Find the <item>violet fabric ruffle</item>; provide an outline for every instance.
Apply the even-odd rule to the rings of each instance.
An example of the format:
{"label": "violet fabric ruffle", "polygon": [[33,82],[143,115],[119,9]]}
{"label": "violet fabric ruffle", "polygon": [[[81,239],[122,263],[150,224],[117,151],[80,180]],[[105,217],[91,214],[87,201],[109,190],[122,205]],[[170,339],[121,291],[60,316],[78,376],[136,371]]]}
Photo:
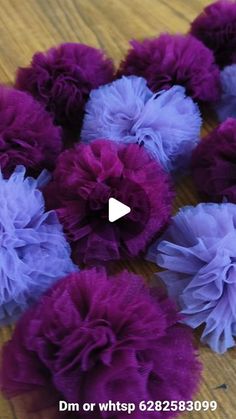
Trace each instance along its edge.
{"label": "violet fabric ruffle", "polygon": [[204,326],[201,340],[217,352],[224,353],[227,349],[235,346],[236,328],[236,259],[235,254],[236,232],[236,205],[229,203],[216,204],[210,203],[202,203],[195,207],[189,206],[183,208],[172,219],[170,226],[159,241],[152,245],[147,254],[147,259],[155,262],[166,270],[158,274],[167,286],[169,296],[176,299],[184,317],[184,322],[193,328]]}
{"label": "violet fabric ruffle", "polygon": [[112,81],[114,74],[114,67],[112,61],[108,59],[103,51],[89,46],[77,43],[64,43],[45,52],[38,52],[34,54],[30,66],[25,68],[19,68],[16,77],[16,87],[29,93],[35,98],[42,103],[45,108],[53,115],[56,123],[63,126],[63,128],[74,131],[77,135],[83,116],[84,106],[91,90],[101,85]]}
{"label": "violet fabric ruffle", "polygon": [[[140,255],[155,236],[159,234],[167,223],[170,217],[173,198],[173,190],[170,178],[163,170],[159,164],[151,158],[143,148],[135,144],[122,144],[107,140],[97,140],[87,144],[81,143],[73,148],[65,151],[59,156],[52,180],[45,189],[46,204],[49,209],[55,209],[73,250],[74,260],[79,263],[94,264],[102,263],[123,258],[130,258]],[[108,202],[111,197],[123,202],[132,209],[130,213],[113,223],[108,221]]]}
{"label": "violet fabric ruffle", "polygon": [[47,174],[43,174],[36,180],[29,177],[25,178],[25,169],[22,165],[18,167],[7,181],[0,174],[0,229],[1,233],[0,254],[1,265],[0,280],[0,325],[12,322],[33,302],[54,283],[63,276],[77,269],[73,264],[70,258],[70,249],[64,237],[61,226],[54,211],[45,212],[43,196],[39,189],[48,178]]}
{"label": "violet fabric ruffle", "polygon": [[174,85],[181,85],[185,87],[187,94],[197,101],[202,102],[215,102],[219,97],[220,92],[219,69],[215,63],[213,53],[201,42],[193,36],[190,35],[172,34],[165,33],[156,38],[139,41],[135,40],[131,41],[131,47],[120,66],[118,75],[134,75],[144,77],[147,81],[149,87],[154,93],[164,89],[168,89]]}
{"label": "violet fabric ruffle", "polygon": [[[1,389],[6,397],[21,396],[22,400],[27,399],[27,404],[23,402],[23,407],[34,414],[41,413],[46,418],[81,418],[88,417],[83,411],[58,413],[58,400],[65,400],[70,403],[101,403],[109,401],[130,402],[137,404],[136,411],[132,414],[132,418],[141,419],[144,415],[137,407],[142,400],[190,400],[195,393],[199,381],[200,365],[193,345],[191,331],[185,326],[178,323],[179,318],[174,305],[168,298],[156,290],[150,291],[139,276],[125,271],[110,278],[104,269],[93,269],[74,273],[60,281],[30,310],[20,319],[11,339],[4,347],[1,370]],[[127,418],[131,416],[124,412],[100,412],[97,407],[91,417],[111,419]],[[146,418],[168,418],[176,416],[178,412],[160,412],[145,412]]]}
{"label": "violet fabric ruffle", "polygon": [[44,169],[53,170],[57,158],[62,149],[62,136],[61,129],[55,126],[51,117],[38,102],[25,92],[21,92],[15,89],[4,86],[0,86],[0,165],[2,173],[7,177],[13,172],[17,165],[25,165],[28,175],[37,176]]}
{"label": "violet fabric ruffle", "polygon": [[229,118],[221,124],[206,136],[198,145],[193,152],[192,159],[192,174],[194,183],[197,189],[203,198],[215,202],[221,202],[225,200],[236,203],[236,119]]}
{"label": "violet fabric ruffle", "polygon": [[204,43],[209,48],[213,51],[217,63],[221,68],[236,61],[236,5],[235,1],[227,0],[219,0],[207,6],[195,20],[191,23],[191,34]]}
{"label": "violet fabric ruffle", "polygon": [[221,122],[225,120],[230,117],[236,118],[236,63],[226,67],[222,70],[221,75],[221,91],[222,89],[220,100],[216,107],[216,111],[219,119]]}
{"label": "violet fabric ruffle", "polygon": [[199,140],[201,124],[201,120],[199,108],[190,97],[186,97],[185,90],[182,86],[175,86],[167,91],[162,91],[154,95],[147,86],[147,82],[142,77],[130,76],[122,78],[91,92],[89,100],[85,108],[85,115],[81,134],[82,140],[87,142],[99,138],[107,138],[119,142],[140,144],[169,172],[183,172],[188,168],[192,152]]}

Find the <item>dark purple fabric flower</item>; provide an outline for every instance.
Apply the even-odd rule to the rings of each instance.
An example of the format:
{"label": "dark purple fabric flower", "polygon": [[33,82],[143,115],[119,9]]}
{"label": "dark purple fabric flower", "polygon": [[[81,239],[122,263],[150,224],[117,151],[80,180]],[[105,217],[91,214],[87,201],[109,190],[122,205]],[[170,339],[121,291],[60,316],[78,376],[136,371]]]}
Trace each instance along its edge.
{"label": "dark purple fabric flower", "polygon": [[198,190],[203,196],[205,198],[211,201],[221,202],[225,198],[230,201],[236,203],[236,120],[232,118],[229,118],[205,137],[194,150],[192,158],[192,173],[194,182]]}
{"label": "dark purple fabric flower", "polygon": [[209,48],[213,51],[216,61],[219,66],[223,67],[236,61],[236,1],[220,0],[206,7],[200,15],[192,22],[191,29],[191,34],[200,40]]}
{"label": "dark purple fabric flower", "polygon": [[[56,418],[60,417],[58,410],[58,400],[65,400],[71,403],[99,403],[109,401],[132,402],[137,405],[136,411],[132,414],[132,418],[168,418],[176,416],[177,412],[162,412],[144,413],[139,411],[138,406],[142,400],[190,400],[196,389],[199,380],[200,366],[194,349],[190,330],[177,322],[180,320],[173,303],[156,289],[150,290],[145,286],[141,277],[127,272],[109,278],[104,270],[91,269],[72,274],[60,281],[29,311],[21,319],[17,325],[12,338],[6,345],[3,354],[1,376],[1,387],[6,397],[13,397],[18,395],[31,397],[31,411],[44,413],[46,407],[55,405]],[[101,412],[97,409],[89,417],[112,419],[126,418],[130,417],[127,413]],[[73,413],[73,419],[87,417],[85,412]],[[50,414],[43,417],[51,418]],[[69,413],[64,418],[71,417]]]}
{"label": "dark purple fabric flower", "polygon": [[[72,246],[75,262],[93,263],[104,262],[111,260],[117,260],[123,257],[133,257],[140,254],[157,233],[164,228],[170,217],[173,194],[169,177],[157,162],[153,160],[143,148],[135,144],[124,145],[107,140],[96,140],[88,144],[79,144],[73,149],[64,151],[59,157],[52,181],[46,188],[45,194],[48,208],[55,209]],[[121,201],[132,209],[130,213],[114,223],[108,221],[108,202],[111,197]]]}
{"label": "dark purple fabric flower", "polygon": [[26,93],[10,88],[4,86],[0,86],[0,165],[2,173],[8,177],[14,170],[17,165],[25,165],[28,175],[38,175],[44,167],[49,170],[54,168],[55,161],[60,152],[62,147],[61,132],[60,128],[54,126],[52,119],[39,103]]}
{"label": "dark purple fabric flower", "polygon": [[149,86],[152,91],[156,92],[163,89],[167,89],[174,85],[183,85],[186,89],[188,94],[194,99],[204,102],[214,102],[219,98],[220,86],[219,71],[214,62],[214,58],[212,52],[199,41],[190,35],[178,35],[162,34],[157,38],[141,41],[131,40],[131,48],[126,57],[120,66],[119,75],[135,75],[144,77],[147,81]]}
{"label": "dark purple fabric flower", "polygon": [[34,55],[30,66],[26,68],[19,68],[16,79],[16,84],[17,88],[27,91],[43,104],[47,110],[55,117],[55,122],[67,129],[78,131],[83,116],[84,106],[91,90],[101,85],[112,81],[114,73],[114,69],[112,61],[106,57],[103,51],[86,45],[74,43],[66,43],[56,47],[52,48],[45,52],[39,52]]}

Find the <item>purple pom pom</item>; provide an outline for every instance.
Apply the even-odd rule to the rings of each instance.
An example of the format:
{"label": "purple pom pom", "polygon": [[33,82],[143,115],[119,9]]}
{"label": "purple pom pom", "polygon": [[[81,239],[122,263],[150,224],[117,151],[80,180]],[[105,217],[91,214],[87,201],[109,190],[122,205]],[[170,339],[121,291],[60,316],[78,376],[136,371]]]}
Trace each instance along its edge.
{"label": "purple pom pom", "polygon": [[236,203],[236,119],[229,118],[210,133],[199,144],[194,150],[192,160],[192,173],[194,182],[198,190],[203,196],[206,199],[218,202],[222,202],[225,198],[230,201]]}
{"label": "purple pom pom", "polygon": [[216,107],[216,110],[220,121],[223,121],[230,117],[236,118],[236,64],[231,64],[233,65],[225,67],[221,74],[221,83],[222,91],[220,100]]}
{"label": "purple pom pom", "polygon": [[134,76],[122,77],[122,78],[91,92],[89,100],[85,108],[86,112],[81,135],[84,141],[90,141],[99,138],[111,138],[115,141],[142,144],[147,151],[168,171],[177,172],[184,171],[188,168],[192,152],[198,141],[200,135],[201,119],[198,107],[190,98],[185,96],[185,88],[176,85],[169,90],[154,94],[147,87],[145,79]]}
{"label": "purple pom pom", "polygon": [[0,86],[0,166],[4,175],[9,176],[13,171],[17,165],[22,164],[27,168],[27,174],[34,175],[38,175],[42,169],[46,168],[50,170],[54,168],[55,161],[60,152],[62,147],[61,132],[59,128],[54,126],[50,116],[37,101],[27,94],[4,86]]}
{"label": "purple pom pom", "polygon": [[194,328],[205,324],[202,336],[202,341],[207,344],[216,352],[223,353],[230,347],[235,346],[236,328],[236,260],[235,253],[236,231],[236,205],[228,203],[222,204],[200,204],[195,207],[183,207],[172,220],[170,226],[161,239],[149,249],[148,259],[154,261],[160,266],[167,270],[158,274],[167,286],[170,296],[177,300],[184,318],[184,322]]}
{"label": "purple pom pom", "polygon": [[101,85],[112,81],[114,72],[114,68],[111,60],[106,57],[103,51],[82,44],[70,43],[66,43],[43,53],[39,52],[34,55],[30,66],[26,68],[20,68],[17,73],[16,82],[17,88],[27,91],[43,104],[47,111],[51,112],[54,117],[57,124],[61,125],[66,129],[78,131],[83,116],[84,106],[91,90]]}
{"label": "purple pom pom", "polygon": [[146,79],[151,90],[155,92],[164,89],[168,89],[174,85],[182,85],[186,88],[187,94],[196,100],[203,102],[215,102],[219,97],[219,71],[214,62],[214,58],[212,52],[199,41],[190,35],[178,35],[162,34],[157,38],[145,40],[141,42],[135,40],[131,42],[132,49],[128,53],[125,59],[121,64],[119,74],[143,76]]}
{"label": "purple pom pom", "polygon": [[38,189],[46,179],[46,174],[42,174],[37,180],[30,178],[24,178],[25,169],[20,165],[8,180],[4,180],[0,173],[0,220],[1,242],[0,250],[1,258],[0,285],[0,325],[12,322],[34,301],[52,285],[55,281],[76,269],[70,258],[70,249],[62,232],[62,228],[57,219],[55,212],[45,212],[43,195]]}
{"label": "purple pom pom", "polygon": [[[55,209],[72,246],[75,260],[79,262],[90,263],[105,262],[111,260],[117,260],[123,257],[133,257],[139,255],[156,234],[163,228],[169,220],[173,195],[169,177],[155,161],[151,159],[144,149],[135,144],[125,145],[106,140],[99,140],[86,144],[79,144],[73,149],[67,150],[60,155],[54,173],[52,182],[45,191],[47,203],[49,208]],[[110,197],[117,199],[133,209],[128,215],[113,223],[108,221],[108,202]]]}
{"label": "purple pom pom", "polygon": [[[178,323],[179,317],[172,302],[155,290],[149,291],[139,276],[126,272],[121,273],[113,277],[108,277],[105,271],[92,269],[73,274],[59,282],[19,321],[12,338],[5,346],[1,374],[2,390],[7,397],[26,396],[32,413],[47,412],[43,409],[51,408],[50,413],[42,417],[49,419],[53,410],[58,419],[58,400],[65,400],[71,403],[100,403],[109,401],[130,402],[136,405],[135,419],[144,418],[143,412],[139,411],[138,406],[142,400],[160,400],[175,401],[191,399],[197,387],[201,368],[194,349],[189,328]],[[102,412],[96,407],[92,416],[98,419],[128,417],[127,414]],[[176,412],[145,413],[145,418],[168,418],[176,416]],[[83,411],[73,414],[73,418],[85,418]],[[65,413],[65,418],[71,418],[71,413]]]}
{"label": "purple pom pom", "polygon": [[191,34],[200,40],[209,48],[213,51],[217,63],[221,68],[236,61],[236,5],[235,1],[220,0],[206,7],[203,11],[193,22],[191,26]]}

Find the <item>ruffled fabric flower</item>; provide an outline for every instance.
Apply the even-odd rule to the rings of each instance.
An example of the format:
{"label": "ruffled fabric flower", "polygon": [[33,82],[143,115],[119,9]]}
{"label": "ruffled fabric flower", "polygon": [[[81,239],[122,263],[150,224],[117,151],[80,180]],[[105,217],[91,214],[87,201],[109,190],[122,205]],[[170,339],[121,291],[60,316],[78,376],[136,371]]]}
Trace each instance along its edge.
{"label": "ruffled fabric flower", "polygon": [[[98,140],[86,145],[82,143],[62,153],[58,159],[52,182],[46,187],[45,194],[48,208],[55,209],[71,244],[75,261],[88,264],[133,257],[139,255],[153,238],[163,229],[170,217],[173,194],[169,177],[155,161],[149,157],[143,148],[135,144],[126,145],[107,140]],[[114,198],[122,202],[131,208],[131,213],[113,223],[108,221],[108,206],[109,198]]]}
{"label": "ruffled fabric flower", "polygon": [[66,43],[53,48],[45,52],[37,52],[33,57],[30,66],[25,68],[19,68],[16,79],[16,84],[17,88],[27,91],[43,104],[47,111],[51,112],[54,117],[57,124],[61,125],[65,128],[76,132],[79,130],[84,110],[84,106],[91,90],[103,84],[111,82],[113,78],[114,70],[112,61],[106,57],[103,51],[86,45],[74,43]]}
{"label": "ruffled fabric flower", "polygon": [[220,100],[216,107],[217,114],[220,121],[223,121],[230,117],[236,118],[236,64],[232,64],[232,65],[225,67],[221,74],[221,87],[222,91]]}
{"label": "ruffled fabric flower", "polygon": [[235,246],[236,238],[236,205],[231,203],[215,204],[202,203],[195,207],[189,206],[182,208],[177,215],[173,217],[171,224],[160,240],[148,250],[148,259],[153,261],[166,270],[159,275],[166,285],[170,296],[178,301],[185,323],[193,328],[204,325],[203,333],[201,338],[202,342],[209,345],[213,351],[222,353],[235,345],[236,327],[236,267]]}
{"label": "ruffled fabric flower", "polygon": [[[60,281],[29,311],[21,319],[17,325],[12,338],[4,347],[1,374],[1,387],[6,397],[23,396],[28,397],[28,404],[34,413],[44,413],[50,407],[47,419],[51,419],[52,410],[56,418],[60,417],[58,410],[58,400],[65,400],[70,403],[103,403],[110,400],[114,402],[135,403],[137,407],[133,417],[140,419],[144,417],[138,406],[142,400],[190,400],[195,392],[199,379],[200,365],[193,346],[190,330],[185,326],[178,323],[179,318],[174,305],[167,297],[155,291],[151,291],[145,286],[141,277],[127,272],[123,272],[113,277],[108,277],[105,270],[91,269],[72,274]],[[127,413],[102,412],[96,407],[92,415],[98,419],[126,417]],[[145,412],[145,418],[168,418],[176,416],[176,412]],[[83,418],[87,415],[82,411],[73,413],[73,418]],[[64,412],[65,418],[70,418],[71,413]]]}
{"label": "ruffled fabric flower", "polygon": [[131,48],[124,60],[121,64],[119,72],[120,75],[135,75],[144,77],[147,81],[149,87],[153,92],[157,92],[163,89],[168,89],[174,85],[181,85],[185,87],[188,95],[197,101],[206,102],[215,102],[219,97],[220,90],[219,75],[219,71],[214,61],[213,53],[199,41],[190,35],[181,35],[162,34],[157,38],[141,41],[131,40]]}
{"label": "ruffled fabric flower", "polygon": [[212,201],[221,202],[226,199],[231,202],[236,203],[236,119],[229,118],[210,133],[199,144],[195,149],[193,153],[192,164],[192,172],[193,180],[200,194],[206,199]]}
{"label": "ruffled fabric flower", "polygon": [[0,275],[0,325],[14,321],[21,313],[56,281],[60,278],[76,269],[70,258],[70,250],[62,231],[55,212],[45,212],[43,196],[39,189],[48,178],[44,173],[36,180],[29,177],[25,178],[25,168],[19,165],[9,179],[4,179],[0,174],[0,230],[1,234],[0,247],[1,270]]}
{"label": "ruffled fabric flower", "polygon": [[197,38],[213,51],[217,63],[221,68],[236,61],[236,1],[220,0],[206,7],[198,17],[192,22],[191,29],[191,34]]}
{"label": "ruffled fabric flower", "polygon": [[5,176],[9,176],[14,170],[17,165],[22,164],[27,168],[27,174],[33,175],[37,175],[44,169],[53,170],[56,159],[62,148],[61,129],[53,125],[53,120],[40,104],[27,94],[5,86],[0,86],[0,165],[2,172]]}
{"label": "ruffled fabric flower", "polygon": [[166,171],[184,171],[189,165],[191,154],[199,139],[201,124],[201,119],[198,107],[190,98],[185,96],[185,89],[181,86],[174,86],[169,90],[154,94],[150,91],[145,80],[140,77],[131,76],[122,78],[91,92],[90,97],[85,109],[85,116],[81,135],[81,139],[88,142],[98,138],[108,138],[126,143],[136,143],[141,145],[163,166]]}

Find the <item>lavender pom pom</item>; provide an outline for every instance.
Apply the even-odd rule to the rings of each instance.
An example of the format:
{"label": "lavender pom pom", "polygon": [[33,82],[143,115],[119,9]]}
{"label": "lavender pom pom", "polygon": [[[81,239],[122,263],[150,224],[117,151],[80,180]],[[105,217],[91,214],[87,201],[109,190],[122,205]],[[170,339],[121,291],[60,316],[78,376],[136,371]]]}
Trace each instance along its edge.
{"label": "lavender pom pom", "polygon": [[233,65],[225,67],[221,74],[221,86],[222,90],[220,102],[218,104],[216,108],[217,113],[220,121],[223,121],[230,117],[236,118],[236,64],[231,64]]}
{"label": "lavender pom pom", "polygon": [[29,177],[24,179],[25,171],[24,166],[19,166],[7,181],[0,174],[0,219],[1,241],[0,251],[1,255],[0,292],[0,325],[5,324],[13,321],[34,301],[57,280],[66,274],[76,270],[70,259],[70,251],[63,234],[55,212],[44,212],[44,200],[42,194],[37,188],[45,182],[43,173],[38,180]]}
{"label": "lavender pom pom", "polygon": [[84,106],[91,90],[101,85],[109,82],[113,80],[114,69],[112,61],[106,57],[103,51],[86,45],[73,43],[65,43],[49,50],[43,53],[39,52],[34,55],[30,66],[26,68],[20,68],[17,73],[16,82],[17,88],[27,91],[43,104],[46,109],[54,116],[56,123],[69,130],[78,131],[83,116]]}
{"label": "lavender pom pom", "polygon": [[86,106],[86,112],[81,136],[83,141],[88,142],[97,138],[104,138],[127,143],[137,143],[144,146],[151,155],[163,166],[166,171],[182,171],[188,167],[192,151],[200,137],[201,119],[198,107],[190,98],[185,96],[185,89],[180,86],[174,86],[169,90],[154,94],[150,91],[144,79],[136,76],[122,77],[122,78],[91,92],[89,101]]}
{"label": "lavender pom pom", "polygon": [[43,108],[40,104],[27,94],[5,86],[0,86],[0,167],[4,175],[8,176],[13,172],[17,165],[25,165],[28,175],[36,176],[44,169],[53,170],[55,162],[62,148],[61,128],[55,126],[51,117]]}
{"label": "lavender pom pom", "polygon": [[202,336],[202,341],[207,344],[216,352],[223,353],[229,348],[235,346],[236,326],[236,260],[235,253],[236,231],[236,205],[229,203],[221,204],[200,204],[195,207],[183,207],[173,219],[170,226],[159,241],[149,249],[148,258],[167,270],[159,274],[167,286],[170,296],[177,300],[185,317],[184,322],[194,328],[206,324]]}
{"label": "lavender pom pom", "polygon": [[206,7],[200,15],[192,22],[191,29],[191,33],[213,51],[217,63],[221,68],[236,61],[236,5],[235,1],[221,0],[213,3]]}
{"label": "lavender pom pom", "polygon": [[121,65],[118,75],[135,75],[144,77],[147,81],[150,88],[153,92],[157,92],[163,89],[168,89],[174,85],[181,85],[185,87],[187,94],[197,101],[204,102],[215,102],[219,97],[219,70],[214,61],[214,57],[212,51],[191,35],[183,35],[161,34],[158,38],[148,39],[141,41],[131,41],[131,48]]}
{"label": "lavender pom pom", "polygon": [[[105,271],[92,269],[72,274],[60,281],[30,310],[23,316],[17,325],[12,338],[6,345],[3,351],[1,374],[1,388],[7,397],[21,396],[21,402],[25,410],[33,413],[33,418],[40,417],[49,419],[62,417],[58,413],[58,400],[65,400],[70,403],[78,403],[82,406],[86,402],[98,404],[110,401],[131,402],[137,406],[133,417],[137,419],[168,418],[175,417],[178,412],[141,412],[137,407],[142,400],[190,400],[195,392],[199,381],[200,365],[193,345],[191,331],[185,326],[178,323],[179,316],[172,302],[156,290],[151,291],[145,286],[141,277],[127,272],[123,272],[110,278]],[[108,419],[129,418],[126,412],[107,412],[99,410],[97,405],[94,411],[89,417],[99,419]],[[82,410],[77,413],[65,412],[61,415],[66,419],[84,419],[88,416]]]}

